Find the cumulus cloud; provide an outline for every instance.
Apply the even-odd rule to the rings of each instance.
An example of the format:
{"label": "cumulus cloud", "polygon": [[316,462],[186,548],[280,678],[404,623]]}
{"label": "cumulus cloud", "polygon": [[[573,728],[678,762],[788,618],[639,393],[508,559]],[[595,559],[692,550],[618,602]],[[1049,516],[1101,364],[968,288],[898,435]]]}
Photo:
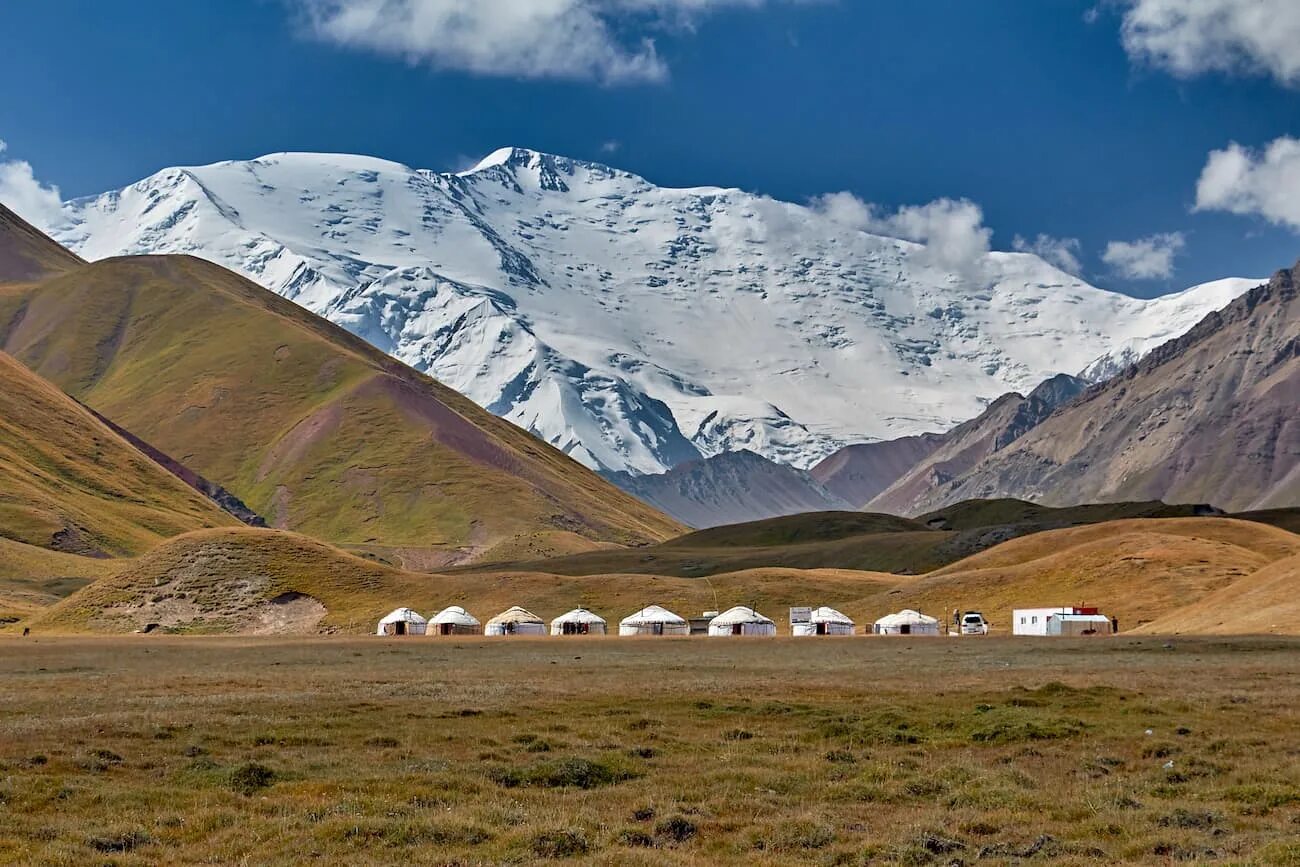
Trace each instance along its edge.
{"label": "cumulus cloud", "polygon": [[1055,238],[1045,234],[1039,234],[1032,242],[1017,234],[1013,240],[1013,250],[1036,255],[1065,272],[1075,275],[1081,274],[1082,267],[1079,257],[1081,250],[1080,241],[1076,238]]}
{"label": "cumulus cloud", "polygon": [[592,80],[613,83],[663,81],[669,69],[657,52],[652,34],[667,27],[691,29],[702,15],[723,7],[756,8],[777,0],[467,0],[289,0],[298,11],[307,32],[323,41],[404,58],[411,62],[490,76]]}
{"label": "cumulus cloud", "polygon": [[27,161],[2,159],[8,145],[0,139],[0,201],[24,219],[41,229],[47,230],[56,224],[62,216],[62,203],[58,187],[43,185],[36,179],[31,165]]}
{"label": "cumulus cloud", "polygon": [[990,250],[991,229],[983,225],[983,210],[970,200],[941,198],[924,205],[905,206],[892,213],[888,213],[848,192],[838,192],[817,197],[810,202],[813,209],[835,221],[864,231],[901,238],[926,245],[924,257],[934,264],[973,280],[981,280],[984,257]]}
{"label": "cumulus cloud", "polygon": [[1124,0],[1126,6],[1121,27],[1123,45],[1131,57],[1169,71],[1178,76],[1190,77],[1207,72],[1266,74],[1287,85],[1300,86],[1300,4],[1294,0]]}
{"label": "cumulus cloud", "polygon": [[1113,268],[1118,275],[1129,279],[1160,279],[1172,276],[1174,269],[1173,263],[1175,257],[1185,245],[1185,239],[1181,232],[1157,234],[1133,241],[1110,241],[1102,255],[1102,260]]}
{"label": "cumulus cloud", "polygon": [[1262,151],[1253,151],[1234,142],[1224,149],[1211,152],[1197,184],[1195,211],[1219,210],[1242,215],[1258,215],[1275,224],[1287,226],[1300,232],[1300,139],[1284,136],[1271,141]]}

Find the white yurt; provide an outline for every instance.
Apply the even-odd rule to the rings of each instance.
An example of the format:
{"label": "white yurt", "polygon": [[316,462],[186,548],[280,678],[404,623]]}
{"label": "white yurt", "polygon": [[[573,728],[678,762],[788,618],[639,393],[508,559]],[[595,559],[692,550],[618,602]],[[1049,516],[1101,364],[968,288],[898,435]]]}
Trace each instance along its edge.
{"label": "white yurt", "polygon": [[428,634],[440,636],[469,635],[480,635],[484,632],[480,621],[467,612],[462,606],[452,606],[442,610],[429,621]]}
{"label": "white yurt", "polygon": [[619,636],[654,635],[690,635],[690,625],[685,619],[658,605],[650,605],[628,616],[620,622]]}
{"label": "white yurt", "polygon": [[380,620],[375,635],[388,636],[415,635],[425,635],[427,626],[427,620],[416,612],[409,608],[403,607],[395,610]]}
{"label": "white yurt", "polygon": [[853,620],[837,610],[829,607],[823,606],[813,610],[807,622],[792,623],[792,634],[796,636],[839,635],[854,635],[855,625]]}
{"label": "white yurt", "polygon": [[773,636],[777,633],[774,621],[746,606],[736,606],[722,613],[710,621],[707,632],[711,636]]}
{"label": "white yurt", "polygon": [[522,607],[514,606],[492,618],[486,623],[485,634],[490,636],[511,635],[546,635],[546,625],[543,620]]}
{"label": "white yurt", "polygon": [[899,612],[885,616],[876,621],[873,628],[874,633],[880,635],[915,635],[936,636],[940,634],[940,625],[938,619],[923,614],[911,609],[905,609]]}
{"label": "white yurt", "polygon": [[553,619],[550,626],[550,631],[552,636],[569,635],[604,635],[607,631],[607,624],[605,619],[584,608],[578,608]]}

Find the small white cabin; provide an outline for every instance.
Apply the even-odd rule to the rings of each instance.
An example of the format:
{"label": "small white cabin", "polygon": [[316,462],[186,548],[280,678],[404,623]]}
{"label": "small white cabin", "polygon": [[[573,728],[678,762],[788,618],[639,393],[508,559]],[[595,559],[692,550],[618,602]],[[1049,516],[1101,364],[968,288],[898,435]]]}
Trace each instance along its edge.
{"label": "small white cabin", "polygon": [[855,630],[855,624],[853,620],[835,609],[825,606],[807,611],[807,616],[796,619],[796,609],[792,609],[791,625],[792,635],[797,636],[840,635],[853,635]]}
{"label": "small white cabin", "polygon": [[480,635],[484,632],[480,621],[467,612],[462,606],[451,606],[441,611],[430,620],[428,626],[428,634],[439,636],[470,635]]}
{"label": "small white cabin", "polygon": [[395,610],[380,620],[375,635],[388,636],[422,635],[426,633],[427,623],[426,619],[410,608],[403,607]]}
{"label": "small white cabin", "polygon": [[905,609],[878,619],[873,626],[873,632],[878,635],[909,635],[938,636],[940,632],[940,625],[938,619],[921,613],[912,609]]}
{"label": "small white cabin", "polygon": [[708,631],[709,636],[774,636],[776,632],[775,622],[751,608],[743,606],[736,606],[712,619],[709,624]]}
{"label": "small white cabin", "polygon": [[1109,635],[1113,632],[1112,621],[1095,608],[1085,607],[1057,607],[1046,608],[1014,609],[1013,614],[1013,635],[1046,636],[1084,636]]}
{"label": "small white cabin", "polygon": [[584,608],[579,608],[557,617],[551,621],[550,628],[551,635],[555,636],[566,635],[605,635],[607,631],[607,625],[606,620]]}
{"label": "small white cabin", "polygon": [[486,625],[485,634],[491,636],[523,636],[546,635],[546,624],[541,618],[521,607],[514,606],[489,620]]}
{"label": "small white cabin", "polygon": [[628,616],[620,622],[619,636],[635,636],[639,635],[660,636],[690,635],[690,624],[678,615],[658,605],[650,605]]}

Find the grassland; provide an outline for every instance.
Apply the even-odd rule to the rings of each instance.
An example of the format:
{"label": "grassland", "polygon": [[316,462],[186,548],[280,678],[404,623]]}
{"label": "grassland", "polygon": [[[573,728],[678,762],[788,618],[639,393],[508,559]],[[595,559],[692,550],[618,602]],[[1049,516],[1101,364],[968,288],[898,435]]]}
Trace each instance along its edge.
{"label": "grassland", "polygon": [[540,441],[328,322],[224,269],[186,256],[153,256],[105,260],[69,271],[43,283],[0,286],[0,345],[54,384],[197,472],[227,488],[276,527],[300,531],[335,544],[373,550],[427,567],[485,555],[501,544],[509,555],[547,556],[612,542],[634,544],[664,540],[684,529]]}
{"label": "grassland", "polygon": [[67,396],[0,351],[0,537],[34,545],[96,555],[128,555],[142,553],[167,538],[195,529],[235,524],[236,520],[152,461]]}
{"label": "grassland", "polygon": [[144,636],[131,639],[0,639],[0,861],[15,863],[434,863],[745,864],[1202,863],[1296,864],[1300,859],[1300,762],[1293,739],[1300,717],[1300,642],[1279,639],[1175,640],[1133,637],[1090,641],[868,639],[672,640],[207,639]]}
{"label": "grassland", "polygon": [[[402,604],[429,615],[450,604],[461,604],[484,619],[517,603],[548,619],[578,606],[590,608],[613,622],[648,603],[660,603],[686,616],[746,603],[773,617],[784,632],[788,606],[830,604],[865,626],[886,613],[910,606],[940,617],[956,608],[982,610],[998,632],[1008,632],[1012,607],[1095,603],[1120,620],[1123,630],[1201,631],[1203,617],[1215,617],[1213,633],[1300,633],[1300,598],[1295,593],[1300,536],[1268,525],[1226,518],[1130,519],[1046,532],[1009,541],[921,577],[843,569],[795,569],[768,565],[696,578],[628,573],[569,576],[541,571],[485,570],[436,574],[412,572],[353,555],[304,536],[245,527],[194,532],[168,541],[142,557],[118,562],[92,584],[24,620],[37,634],[77,632],[129,632],[153,626],[164,631],[208,633],[365,633],[386,612]],[[28,576],[61,576],[64,562],[26,566]],[[1168,620],[1200,611],[1189,621]],[[1223,606],[1214,599],[1239,599]]]}

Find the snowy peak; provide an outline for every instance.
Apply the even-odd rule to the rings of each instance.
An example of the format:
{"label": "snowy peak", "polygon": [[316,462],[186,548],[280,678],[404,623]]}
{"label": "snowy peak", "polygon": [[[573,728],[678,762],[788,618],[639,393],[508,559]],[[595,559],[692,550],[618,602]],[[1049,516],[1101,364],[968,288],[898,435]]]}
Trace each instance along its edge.
{"label": "snowy peak", "polygon": [[998,394],[1030,388],[1053,374],[1101,369],[1107,358],[1135,358],[1177,334],[1251,284],[1226,281],[1149,302],[1097,289],[1032,255],[995,253],[984,258],[976,281],[938,266],[918,244],[860,232],[813,209],[731,189],[668,189],[609,166],[513,147],[495,151],[467,173],[439,173],[365,156],[281,152],[248,161],[164,170],[128,188],[69,203],[58,238],[88,259],[128,253],[183,252],[213,260],[342,325],[597,469],[655,474],[684,461],[744,449],[806,469],[843,445],[948,428],[979,414]]}

